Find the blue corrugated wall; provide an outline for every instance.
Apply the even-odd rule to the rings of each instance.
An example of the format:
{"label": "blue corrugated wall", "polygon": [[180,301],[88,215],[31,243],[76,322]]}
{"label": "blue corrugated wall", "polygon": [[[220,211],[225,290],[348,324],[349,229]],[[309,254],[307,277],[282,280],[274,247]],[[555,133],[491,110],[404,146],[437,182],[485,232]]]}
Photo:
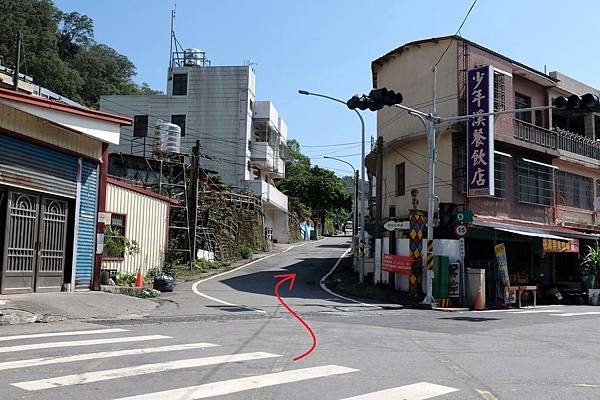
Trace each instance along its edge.
{"label": "blue corrugated wall", "polygon": [[77,235],[77,243],[76,266],[75,275],[77,288],[90,288],[90,284],[92,279],[95,253],[96,218],[99,180],[99,165],[83,159],[82,165],[80,205],[79,218],[79,223]]}

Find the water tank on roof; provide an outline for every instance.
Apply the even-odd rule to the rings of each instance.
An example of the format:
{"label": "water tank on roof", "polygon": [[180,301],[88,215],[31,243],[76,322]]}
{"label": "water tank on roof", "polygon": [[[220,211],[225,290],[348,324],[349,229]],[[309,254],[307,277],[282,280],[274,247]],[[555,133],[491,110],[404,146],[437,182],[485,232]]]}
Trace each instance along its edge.
{"label": "water tank on roof", "polygon": [[154,138],[154,153],[158,155],[166,155],[174,153],[180,153],[181,129],[178,125],[158,120],[154,128],[155,133]]}
{"label": "water tank on roof", "polygon": [[202,63],[202,52],[200,49],[194,48],[189,48],[184,50],[184,65],[186,66],[190,66],[201,65]]}

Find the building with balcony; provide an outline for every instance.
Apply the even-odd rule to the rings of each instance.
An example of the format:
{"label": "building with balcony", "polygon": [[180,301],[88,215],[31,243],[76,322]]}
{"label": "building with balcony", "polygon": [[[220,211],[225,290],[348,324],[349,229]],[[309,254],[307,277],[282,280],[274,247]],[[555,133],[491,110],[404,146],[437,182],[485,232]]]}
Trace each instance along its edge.
{"label": "building with balcony", "polygon": [[[549,283],[578,280],[579,249],[596,240],[600,231],[600,117],[594,114],[578,115],[549,110],[537,110],[495,115],[493,132],[494,148],[493,166],[495,191],[493,196],[472,197],[467,195],[467,122],[456,123],[436,132],[438,161],[435,176],[435,194],[439,200],[434,221],[440,222],[434,233],[435,238],[455,238],[452,227],[444,225],[447,210],[461,209],[474,211],[474,221],[466,237],[466,267],[485,268],[488,278],[488,302],[496,304],[496,278],[498,274],[493,247],[499,243],[505,243],[510,274],[526,275],[528,281],[540,280]],[[373,88],[385,87],[403,93],[405,105],[427,112],[431,110],[432,67],[447,47],[447,51],[437,66],[437,113],[441,116],[465,115],[467,102],[467,70],[490,65],[493,70],[493,110],[497,111],[550,105],[555,96],[590,93],[599,94],[597,90],[558,72],[544,73],[456,35],[407,43],[372,62]],[[400,109],[387,106],[377,112],[377,131],[384,138],[383,171],[383,194],[383,218],[409,219],[415,209],[427,209],[428,177],[428,146],[425,132],[420,121]],[[375,174],[376,153],[366,157],[370,174]],[[556,242],[564,244],[560,253],[555,251]]]}
{"label": "building with balcony", "polygon": [[274,187],[275,180],[285,177],[285,162],[287,126],[272,103],[268,101],[256,101],[255,94],[256,75],[251,66],[211,66],[197,56],[197,49],[192,57],[187,52],[180,59],[175,52],[168,73],[167,95],[133,96],[102,96],[100,105],[103,110],[133,118],[133,126],[121,129],[121,141],[119,145],[111,145],[110,153],[123,153],[153,157],[153,128],[159,119],[181,126],[181,153],[189,153],[198,140],[203,154],[200,167],[218,172],[222,182],[240,191],[250,191],[262,197],[265,209],[265,228],[273,228],[273,239],[286,244],[289,240],[288,229],[287,198]]}

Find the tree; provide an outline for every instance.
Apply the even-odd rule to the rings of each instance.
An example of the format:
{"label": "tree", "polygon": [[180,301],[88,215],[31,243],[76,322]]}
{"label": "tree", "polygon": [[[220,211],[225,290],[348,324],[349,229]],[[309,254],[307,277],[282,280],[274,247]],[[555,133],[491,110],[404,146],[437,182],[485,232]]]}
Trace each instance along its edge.
{"label": "tree", "polygon": [[134,64],[126,57],[105,44],[99,44],[94,41],[94,27],[92,19],[77,12],[64,13],[54,6],[52,0],[1,0],[0,5],[0,62],[9,67],[14,67],[15,45],[15,33],[21,30],[23,37],[20,71],[33,77],[34,83],[88,106],[97,107],[102,94],[152,94],[161,93],[151,89],[147,84],[138,85],[132,79],[136,73]]}
{"label": "tree", "polygon": [[60,57],[64,60],[71,60],[78,53],[81,48],[86,48],[92,45],[94,41],[94,28],[93,21],[88,16],[79,14],[78,12],[72,12],[67,14],[61,13],[61,19],[59,25],[60,29],[58,33],[58,52]]}
{"label": "tree", "polygon": [[317,166],[311,166],[309,157],[301,153],[299,143],[295,140],[288,140],[289,155],[286,164],[286,177],[278,185],[279,189],[293,200],[290,204],[290,209],[300,216],[306,217],[306,209],[311,210],[312,216],[318,220],[324,229],[325,221],[328,216],[335,225],[339,225],[346,221],[348,213],[352,205],[352,198],[347,192],[342,180],[331,171]]}

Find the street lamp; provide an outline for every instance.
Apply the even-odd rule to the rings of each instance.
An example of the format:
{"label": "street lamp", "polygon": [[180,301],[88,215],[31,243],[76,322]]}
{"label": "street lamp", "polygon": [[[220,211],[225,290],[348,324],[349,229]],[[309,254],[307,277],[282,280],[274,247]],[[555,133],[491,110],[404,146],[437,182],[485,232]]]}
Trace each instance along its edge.
{"label": "street lamp", "polygon": [[[355,182],[354,189],[354,203],[353,212],[354,216],[353,221],[353,227],[352,234],[353,238],[357,232],[358,222],[358,189],[359,181],[358,172],[351,163],[345,160],[338,158],[325,155],[323,158],[335,160],[344,163],[348,165],[352,168],[354,175]],[[353,250],[354,248],[354,238],[353,241]]]}
{"label": "street lamp", "polygon": [[[361,123],[361,141],[362,145],[361,158],[361,178],[360,176],[361,183],[359,187],[360,199],[360,227],[359,240],[365,240],[366,244],[365,227],[365,209],[364,205],[365,199],[364,186],[363,182],[365,181],[365,126],[363,118],[358,110],[354,109],[354,111],[359,118]],[[347,104],[345,101],[329,96],[315,93],[304,90],[299,90],[298,93],[303,95],[320,97],[334,101],[343,104],[346,108]],[[359,279],[360,283],[364,283],[365,267],[365,256],[364,253],[361,259],[361,267],[359,270]]]}

